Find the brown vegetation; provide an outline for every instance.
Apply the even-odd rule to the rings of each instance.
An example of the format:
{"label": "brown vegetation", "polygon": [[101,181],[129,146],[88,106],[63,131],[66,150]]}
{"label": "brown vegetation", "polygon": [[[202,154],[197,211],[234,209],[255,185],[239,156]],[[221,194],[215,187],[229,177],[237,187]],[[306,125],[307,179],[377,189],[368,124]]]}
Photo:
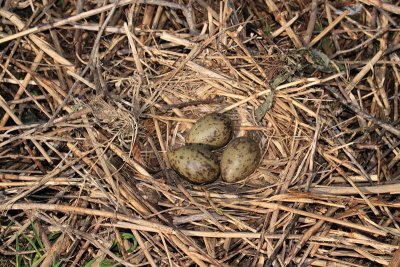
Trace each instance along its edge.
{"label": "brown vegetation", "polygon": [[[116,263],[125,266],[396,266],[399,262],[400,210],[400,129],[399,111],[400,57],[400,14],[399,1],[363,0],[359,1],[189,0],[20,1],[0,0],[0,266],[6,260],[21,266],[53,266],[58,263],[67,266],[111,266]],[[208,185],[193,185],[180,178],[169,166],[165,151],[184,144],[187,131],[195,120],[212,112],[223,112],[233,120],[235,136],[252,136],[262,147],[262,161],[256,172],[243,181],[227,185],[220,179]]]}

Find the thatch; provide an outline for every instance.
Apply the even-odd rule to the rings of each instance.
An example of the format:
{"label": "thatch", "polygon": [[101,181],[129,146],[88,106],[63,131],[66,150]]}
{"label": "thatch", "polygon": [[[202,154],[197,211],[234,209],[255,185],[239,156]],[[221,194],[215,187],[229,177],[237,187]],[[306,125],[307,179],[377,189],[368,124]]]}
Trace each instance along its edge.
{"label": "thatch", "polygon": [[[400,82],[399,33],[399,1],[364,0],[350,3],[338,1],[231,1],[182,0],[58,1],[0,1],[0,250],[0,263],[19,266],[148,266],[399,266],[400,204],[400,167],[399,86]],[[220,180],[207,185],[191,185],[170,168],[165,151],[184,145],[187,131],[197,119],[212,112],[223,112],[233,120],[235,136],[251,136],[262,148],[262,161],[254,174],[239,183],[227,184]]]}

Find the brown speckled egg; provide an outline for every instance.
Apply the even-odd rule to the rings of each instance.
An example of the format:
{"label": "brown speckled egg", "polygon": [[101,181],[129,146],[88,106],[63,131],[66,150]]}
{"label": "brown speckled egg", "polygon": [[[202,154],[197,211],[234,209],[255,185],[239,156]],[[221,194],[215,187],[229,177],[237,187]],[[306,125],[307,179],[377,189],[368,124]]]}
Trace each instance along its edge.
{"label": "brown speckled egg", "polygon": [[207,183],[215,181],[218,177],[220,171],[218,163],[214,158],[213,160],[212,154],[206,146],[202,145],[187,145],[179,148],[173,151],[169,151],[167,154],[172,168],[182,176],[191,182],[196,183]]}
{"label": "brown speckled egg", "polygon": [[254,172],[258,165],[260,160],[260,150],[258,144],[253,140],[249,138],[245,137],[238,137],[230,142],[225,149],[222,155],[220,166],[221,166],[221,173],[222,179],[226,182],[236,182],[241,180],[247,177]]}
{"label": "brown speckled egg", "polygon": [[232,124],[229,118],[222,114],[216,113],[212,113],[201,118],[196,122],[190,130],[186,137],[186,144],[201,144],[206,145],[213,149],[221,148],[227,144],[231,138],[232,134]]}

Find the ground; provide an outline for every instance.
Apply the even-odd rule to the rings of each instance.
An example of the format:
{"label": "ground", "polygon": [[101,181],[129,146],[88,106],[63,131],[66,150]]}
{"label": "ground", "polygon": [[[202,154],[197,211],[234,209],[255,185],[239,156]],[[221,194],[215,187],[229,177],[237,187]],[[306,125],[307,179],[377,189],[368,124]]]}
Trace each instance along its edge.
{"label": "ground", "polygon": [[[399,250],[400,137],[399,110],[400,58],[399,3],[395,1],[303,1],[243,0],[208,1],[204,0],[90,1],[0,1],[0,266],[211,266],[396,266]],[[166,153],[185,145],[185,136],[198,119],[212,113],[222,113],[232,121],[233,138],[245,136],[254,140],[262,152],[255,172],[237,183],[225,183],[220,178],[209,184],[192,184],[172,169]],[[210,151],[218,162],[225,148]]]}

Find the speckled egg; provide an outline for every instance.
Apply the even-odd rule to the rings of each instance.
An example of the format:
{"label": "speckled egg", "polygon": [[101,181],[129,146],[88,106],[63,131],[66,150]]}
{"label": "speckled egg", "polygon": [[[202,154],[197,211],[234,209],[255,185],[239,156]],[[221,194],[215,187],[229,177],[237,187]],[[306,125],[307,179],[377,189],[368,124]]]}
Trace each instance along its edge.
{"label": "speckled egg", "polygon": [[222,114],[216,113],[212,113],[201,118],[195,123],[188,133],[186,137],[186,144],[201,144],[206,145],[213,149],[221,148],[227,144],[231,138],[232,134],[232,124],[230,119]]}
{"label": "speckled egg", "polygon": [[210,150],[206,146],[202,145],[189,145],[183,146],[173,151],[169,151],[167,155],[172,168],[182,176],[191,182],[196,183],[207,183],[215,181],[218,178],[220,171],[218,162],[214,159]]}
{"label": "speckled egg", "polygon": [[225,149],[222,155],[220,164],[221,168],[221,173],[222,179],[226,182],[236,182],[241,180],[247,177],[254,172],[258,165],[260,160],[260,150],[258,144],[253,140],[247,137],[238,137],[230,142]]}

